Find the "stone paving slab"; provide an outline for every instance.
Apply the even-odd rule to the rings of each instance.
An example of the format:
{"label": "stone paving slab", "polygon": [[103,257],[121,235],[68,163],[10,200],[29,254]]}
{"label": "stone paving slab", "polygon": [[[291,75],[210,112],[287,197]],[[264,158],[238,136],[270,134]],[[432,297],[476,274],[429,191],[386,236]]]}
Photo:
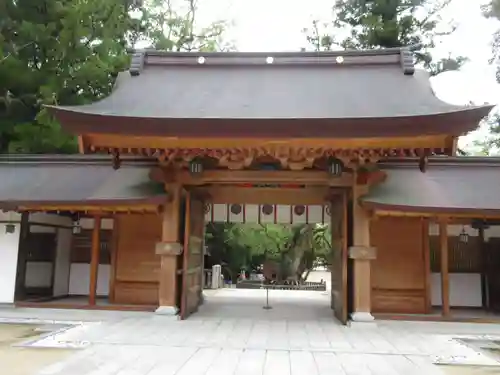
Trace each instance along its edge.
{"label": "stone paving slab", "polygon": [[[454,337],[500,337],[500,326],[476,324],[380,321],[375,328],[365,329],[342,326],[332,318],[328,297],[318,292],[279,291],[288,293],[274,294],[272,301],[273,310],[262,310],[262,293],[236,293],[232,290],[207,295],[206,303],[197,314],[184,321],[147,313],[104,314],[100,323],[93,319],[45,338],[41,346],[56,343],[60,347],[81,345],[84,349],[66,360],[44,369],[39,375],[157,375],[236,374],[240,375],[283,374],[313,375],[318,374],[442,374],[440,368],[432,363],[465,363],[499,365],[496,361],[466,345]],[[36,312],[39,319],[53,318],[54,311]],[[65,309],[66,315],[60,311],[55,312],[58,319],[71,318],[72,311]],[[22,308],[20,317],[30,319],[30,312]],[[86,314],[80,313],[78,318],[83,320]],[[8,318],[15,319],[11,310]],[[0,308],[0,317],[6,315]]]}

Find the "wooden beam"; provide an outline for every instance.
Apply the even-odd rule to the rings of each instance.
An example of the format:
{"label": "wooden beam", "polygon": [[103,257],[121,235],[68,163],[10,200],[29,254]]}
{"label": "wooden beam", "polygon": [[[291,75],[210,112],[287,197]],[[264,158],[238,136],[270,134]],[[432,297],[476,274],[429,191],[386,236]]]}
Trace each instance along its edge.
{"label": "wooden beam", "polygon": [[470,223],[470,220],[480,217],[484,219],[500,219],[500,214],[475,212],[467,213],[452,213],[454,214],[446,213],[437,213],[433,211],[401,211],[385,210],[375,209],[374,211],[376,216],[385,217],[383,216],[404,217],[424,217],[432,219],[436,219],[436,222],[442,219],[446,219],[450,223],[462,223],[466,224]]}
{"label": "wooden beam", "polygon": [[[208,170],[196,175],[192,174],[188,171],[177,171],[174,180],[183,185],[190,185],[221,184],[286,184],[317,185],[337,187],[348,187],[352,186],[354,180],[352,174],[345,173],[339,177],[332,176],[325,171],[261,171],[247,170],[241,171],[219,170]],[[156,167],[150,171],[150,178],[159,182],[167,182],[172,180],[172,171]]]}
{"label": "wooden beam", "polygon": [[45,205],[25,205],[18,207],[17,211],[24,212],[24,211],[35,212],[61,211],[78,212],[86,213],[93,216],[96,215],[112,217],[112,213],[147,213],[155,213],[159,211],[160,206],[156,204],[113,205],[107,206],[85,205]]}
{"label": "wooden beam", "polygon": [[212,186],[205,189],[210,196],[209,201],[214,204],[231,204],[235,203],[242,204],[281,204],[285,205],[298,204],[313,205],[324,204],[330,200],[334,194],[343,194],[341,189],[333,191],[327,187],[295,188],[260,188],[256,187],[249,188],[241,187],[219,186]]}
{"label": "wooden beam", "polygon": [[444,318],[450,315],[450,306],[449,295],[450,291],[449,270],[449,262],[448,239],[448,221],[443,219],[439,223],[440,252],[441,268],[441,285],[442,307],[442,314]]}
{"label": "wooden beam", "polygon": [[390,149],[409,148],[413,149],[426,148],[444,148],[449,146],[448,135],[429,135],[406,137],[345,138],[243,138],[226,137],[206,138],[147,136],[137,136],[102,134],[85,134],[86,143],[95,149],[104,148],[137,149],[146,148],[155,150],[176,149],[188,149],[199,150],[201,144],[206,149],[234,149],[236,144],[238,148],[255,148],[262,149],[291,148],[295,149],[308,148],[324,148],[340,150],[355,149],[376,149],[385,148]]}
{"label": "wooden beam", "polygon": [[97,279],[98,277],[99,256],[100,248],[100,240],[101,218],[97,214],[94,218],[94,225],[92,233],[91,259],[90,268],[89,296],[89,305],[94,306],[96,303]]}

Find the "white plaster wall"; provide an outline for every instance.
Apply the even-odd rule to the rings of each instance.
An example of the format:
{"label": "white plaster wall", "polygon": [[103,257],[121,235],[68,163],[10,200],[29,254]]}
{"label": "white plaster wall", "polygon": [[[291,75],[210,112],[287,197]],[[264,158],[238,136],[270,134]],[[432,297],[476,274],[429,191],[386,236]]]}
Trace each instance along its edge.
{"label": "white plaster wall", "polygon": [[54,282],[53,293],[54,296],[64,296],[69,294],[70,263],[72,239],[72,229],[58,228],[56,258]]}
{"label": "white plaster wall", "polygon": [[[457,273],[450,273],[450,306],[463,307],[482,307],[481,286],[481,278],[479,273],[475,274]],[[432,273],[431,278],[431,300],[433,306],[441,306],[441,273]]]}
{"label": "white plaster wall", "polygon": [[[5,233],[5,223],[1,223],[0,226],[0,303],[14,303],[14,298],[17,267],[18,252],[20,233],[20,223],[15,223],[15,233]],[[0,212],[0,221],[15,221],[19,222],[22,216],[16,213]]]}
{"label": "white plaster wall", "polygon": [[[90,271],[90,264],[80,263],[72,263],[71,266],[69,288],[69,295],[89,295]],[[97,290],[97,295],[101,296],[105,296],[109,295],[110,265],[99,265],[98,271]]]}

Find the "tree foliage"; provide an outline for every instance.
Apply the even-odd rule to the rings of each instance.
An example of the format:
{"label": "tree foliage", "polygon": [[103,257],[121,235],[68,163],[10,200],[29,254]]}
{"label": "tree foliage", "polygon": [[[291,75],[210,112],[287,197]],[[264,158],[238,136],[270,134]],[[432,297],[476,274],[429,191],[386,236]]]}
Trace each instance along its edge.
{"label": "tree foliage", "polygon": [[46,104],[56,104],[69,105],[86,103],[107,96],[111,89],[114,75],[126,66],[127,58],[123,37],[128,23],[126,7],[122,0],[88,0],[84,1],[66,0],[7,0],[0,24],[0,102],[2,151],[47,153],[52,152],[72,152],[77,149],[73,138],[61,133],[59,126],[41,105]]}
{"label": "tree foliage", "polygon": [[[43,104],[70,105],[86,104],[104,98],[111,92],[117,73],[127,68],[129,59],[127,49],[139,41],[145,41],[155,48],[180,51],[201,50],[214,50],[222,48],[221,39],[226,26],[223,22],[217,22],[201,29],[197,25],[197,3],[193,0],[184,0],[179,8],[174,8],[169,1],[154,0],[144,2],[136,0],[6,0],[0,3],[0,152],[29,153],[72,153],[78,151],[75,138],[62,132],[59,125],[44,108]],[[132,18],[130,14],[141,14],[138,19]],[[182,4],[188,4],[184,13]]]}
{"label": "tree foliage", "polygon": [[[492,41],[492,55],[489,63],[495,64],[497,68],[496,73],[496,79],[499,84],[500,82],[500,26],[497,31],[494,33]],[[500,21],[500,0],[492,0],[487,6],[483,7],[483,14],[488,18],[492,18],[496,19]]]}
{"label": "tree foliage", "polygon": [[224,36],[229,24],[224,20],[218,20],[206,25],[201,24],[198,16],[199,0],[146,0],[139,11],[140,15],[135,22],[134,30],[130,34],[130,42],[134,45],[140,42],[147,44],[151,48],[167,51],[219,51],[231,49],[231,45],[225,42]]}
{"label": "tree foliage", "polygon": [[431,73],[436,74],[444,70],[454,69],[464,62],[465,58],[447,58],[433,63],[430,51],[434,46],[437,37],[447,35],[453,32],[454,26],[446,23],[442,20],[441,13],[449,4],[452,0],[335,0],[333,8],[333,19],[330,23],[313,22],[311,27],[304,30],[308,42],[315,50],[352,49],[371,49],[400,47],[413,45],[418,47],[415,53],[417,62],[423,64]]}
{"label": "tree foliage", "polygon": [[249,272],[262,272],[263,265],[269,261],[277,264],[279,271],[277,275],[279,280],[288,280],[292,279],[298,281],[305,279],[312,268],[319,265],[329,265],[331,248],[329,227],[324,225],[286,225],[264,224],[242,224],[210,223],[207,227],[205,240],[213,262],[222,266],[226,278],[235,281],[242,270]]}

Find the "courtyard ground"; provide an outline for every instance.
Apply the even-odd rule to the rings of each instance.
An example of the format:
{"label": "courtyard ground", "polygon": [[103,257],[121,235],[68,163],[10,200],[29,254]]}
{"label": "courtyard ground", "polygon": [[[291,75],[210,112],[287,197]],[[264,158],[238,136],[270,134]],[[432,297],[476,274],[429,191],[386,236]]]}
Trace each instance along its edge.
{"label": "courtyard ground", "polygon": [[[264,310],[265,292],[261,290],[223,289],[214,292],[207,292],[206,303],[186,321],[179,321],[172,317],[158,316],[151,313],[131,313],[41,309],[0,309],[0,321],[39,321],[44,323],[75,324],[70,328],[31,343],[27,347],[74,348],[75,354],[62,358],[32,374],[45,375],[190,375],[205,374],[230,375],[345,374],[380,374],[471,375],[500,374],[499,362],[493,357],[463,342],[500,338],[500,326],[484,324],[379,321],[376,326],[362,327],[344,327],[334,320],[329,305],[328,293],[299,291],[270,291],[270,310]],[[0,374],[9,373],[0,368]]]}
{"label": "courtyard ground", "polygon": [[30,375],[35,374],[40,370],[49,365],[61,361],[75,352],[71,350],[51,349],[50,348],[40,349],[21,347],[15,345],[40,336],[41,332],[36,330],[42,326],[30,324],[0,324],[0,374],[17,375]]}

